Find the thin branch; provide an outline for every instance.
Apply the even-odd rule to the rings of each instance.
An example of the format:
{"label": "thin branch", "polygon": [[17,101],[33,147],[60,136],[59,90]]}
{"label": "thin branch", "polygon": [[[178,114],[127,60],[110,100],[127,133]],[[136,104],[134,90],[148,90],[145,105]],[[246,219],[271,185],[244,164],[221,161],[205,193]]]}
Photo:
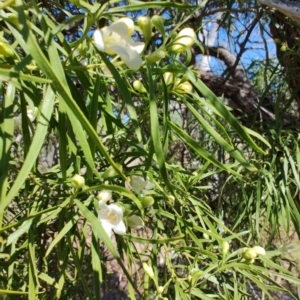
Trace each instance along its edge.
{"label": "thin branch", "polygon": [[230,76],[233,76],[236,67],[238,66],[243,53],[244,53],[245,49],[245,47],[249,39],[252,32],[259,21],[263,14],[263,10],[260,10],[259,12],[254,19],[248,31],[244,40],[241,44],[240,46],[240,50],[236,58],[236,60],[232,68],[229,68],[229,72],[225,79],[224,78],[224,83],[228,80]]}

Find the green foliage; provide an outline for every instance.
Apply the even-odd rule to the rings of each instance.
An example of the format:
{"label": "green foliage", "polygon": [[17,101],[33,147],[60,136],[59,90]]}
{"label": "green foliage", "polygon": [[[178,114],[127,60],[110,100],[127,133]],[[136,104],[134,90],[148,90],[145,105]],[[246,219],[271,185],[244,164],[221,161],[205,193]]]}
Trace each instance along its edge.
{"label": "green foliage", "polygon": [[[139,2],[89,3],[81,0],[68,3],[74,10],[67,10],[67,3],[56,4],[68,17],[60,23],[49,8],[39,3],[17,0],[0,11],[1,27],[14,52],[14,56],[1,53],[1,102],[0,219],[0,294],[9,299],[101,299],[115,288],[109,281],[111,277],[109,265],[112,258],[115,265],[114,273],[122,274],[127,284],[126,297],[132,299],[247,299],[254,288],[260,290],[262,297],[272,297],[272,292],[288,291],[274,279],[280,278],[296,286],[300,284],[293,272],[282,266],[281,259],[285,254],[285,248],[274,249],[272,242],[282,226],[288,233],[292,225],[300,237],[299,206],[296,200],[299,195],[299,134],[267,127],[263,134],[246,128],[198,77],[196,71],[188,67],[192,53],[188,47],[183,53],[173,53],[170,49],[181,26],[199,6],[169,2]],[[90,33],[93,24],[102,18],[117,19],[127,12],[147,11],[155,8],[163,18],[169,11],[178,12],[179,24],[172,31],[161,28],[163,21],[156,16],[153,23],[161,34],[162,44],[149,41],[149,46],[141,56],[144,62],[138,71],[129,70],[121,59],[111,58],[96,49]],[[106,225],[98,219],[99,207],[97,193],[108,190],[113,192],[109,203],[116,203],[123,208],[123,218],[127,229],[126,234],[110,238],[107,234]],[[176,143],[188,150],[190,157],[181,165],[178,156],[169,154]],[[81,22],[80,37],[70,41],[64,30],[72,23]],[[266,256],[245,257],[244,248],[259,245],[266,249]],[[132,215],[145,224],[143,230],[129,228],[129,219]],[[152,63],[145,58],[159,48],[167,55]],[[176,118],[170,107],[176,105],[180,106],[182,115]],[[138,90],[132,83],[141,80],[144,89]],[[111,207],[106,219],[118,216]],[[171,82],[166,82],[165,72],[173,73]],[[136,190],[134,180],[142,184],[141,192]],[[194,88],[189,91],[189,85],[178,86],[188,81]],[[49,163],[51,151],[55,152],[53,162]],[[152,268],[154,275],[145,267],[145,263]],[[76,13],[75,6],[81,9],[80,14]],[[187,126],[181,126],[185,121],[189,122]]]}

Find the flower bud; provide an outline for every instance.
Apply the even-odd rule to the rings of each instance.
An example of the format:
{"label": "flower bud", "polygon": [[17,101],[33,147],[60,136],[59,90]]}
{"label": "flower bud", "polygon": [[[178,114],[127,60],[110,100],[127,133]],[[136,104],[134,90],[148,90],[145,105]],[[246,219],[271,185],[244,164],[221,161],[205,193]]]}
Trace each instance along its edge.
{"label": "flower bud", "polygon": [[258,246],[254,246],[252,249],[254,250],[257,256],[264,256],[266,253],[265,249],[262,247]]}
{"label": "flower bud", "polygon": [[139,80],[135,80],[133,83],[133,88],[140,93],[147,93],[147,91],[144,86]]}
{"label": "flower bud", "polygon": [[174,91],[181,94],[184,94],[192,92],[193,87],[192,86],[188,81],[184,82],[179,84],[180,85],[175,86]]}
{"label": "flower bud", "polygon": [[150,40],[152,35],[152,26],[151,19],[148,17],[146,16],[142,16],[138,18],[138,24],[144,35],[146,45]]}
{"label": "flower bud", "polygon": [[280,51],[284,52],[288,50],[289,48],[287,43],[282,43],[280,50]]}
{"label": "flower bud", "polygon": [[[203,233],[203,238],[209,240],[210,238],[210,237],[207,233]],[[208,230],[209,232],[211,231],[209,230]]]}
{"label": "flower bud", "polygon": [[159,61],[165,57],[166,56],[166,52],[164,50],[160,49],[159,49],[155,51],[149,55],[148,55],[146,59],[150,62],[153,63],[155,63]]}
{"label": "flower bud", "polygon": [[77,174],[73,176],[71,183],[74,188],[79,189],[83,188],[85,184],[85,181],[84,177],[81,176]]}
{"label": "flower bud", "polygon": [[174,204],[175,198],[174,196],[170,195],[168,195],[167,198],[172,205]]}
{"label": "flower bud", "polygon": [[26,110],[28,119],[32,122],[34,121],[36,117],[38,112],[38,108],[36,107],[33,108],[33,110],[30,106],[26,106]]}
{"label": "flower bud", "polygon": [[174,80],[174,74],[170,72],[165,72],[163,75],[163,76],[165,83],[167,86],[172,84]]}
{"label": "flower bud", "polygon": [[10,57],[14,56],[14,52],[11,46],[5,41],[1,40],[0,43],[0,55],[7,56],[5,57]]}
{"label": "flower bud", "polygon": [[154,15],[151,19],[151,21],[153,25],[154,26],[159,30],[162,35],[166,34],[165,33],[164,26],[164,20],[161,16],[157,15]]}
{"label": "flower bud", "polygon": [[222,244],[222,252],[223,256],[226,256],[227,252],[228,253],[230,246],[228,242],[226,241],[225,240]]}
{"label": "flower bud", "polygon": [[186,49],[191,47],[194,43],[196,38],[196,35],[193,29],[191,28],[183,28],[178,34],[174,42],[171,46],[170,50],[173,52],[177,53],[181,53],[185,51]]}
{"label": "flower bud", "polygon": [[140,229],[144,227],[144,223],[142,219],[139,216],[133,215],[129,217],[127,217],[127,223],[130,228],[136,229]]}
{"label": "flower bud", "polygon": [[152,205],[153,205],[154,201],[153,197],[149,196],[144,196],[146,197],[139,197],[139,199],[141,202],[143,208],[146,208]]}
{"label": "flower bud", "polygon": [[[102,175],[102,178],[105,179],[115,177],[119,175],[119,174],[115,169],[113,166],[109,166],[104,172]],[[123,168],[121,164],[116,163],[117,168],[122,172]]]}
{"label": "flower bud", "polygon": [[247,260],[251,260],[256,258],[257,257],[257,253],[251,248],[247,248],[243,251],[242,256],[243,258]]}
{"label": "flower bud", "polygon": [[102,201],[106,203],[107,202],[111,200],[112,198],[112,191],[108,190],[103,190],[99,192],[97,196],[97,199],[100,201]]}
{"label": "flower bud", "polygon": [[148,263],[143,263],[142,265],[144,270],[149,277],[154,280],[154,273],[152,267],[147,264]]}
{"label": "flower bud", "polygon": [[158,286],[157,290],[158,294],[162,294],[164,290],[164,287],[162,286]]}

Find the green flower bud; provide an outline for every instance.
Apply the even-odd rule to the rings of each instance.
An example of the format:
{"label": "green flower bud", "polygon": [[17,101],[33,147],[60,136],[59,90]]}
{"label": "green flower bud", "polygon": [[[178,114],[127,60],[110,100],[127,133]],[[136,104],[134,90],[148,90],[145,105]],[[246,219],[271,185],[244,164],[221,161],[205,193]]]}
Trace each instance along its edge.
{"label": "green flower bud", "polygon": [[226,241],[222,243],[222,252],[223,256],[226,256],[229,250],[230,246],[228,242]]}
{"label": "green flower bud", "polygon": [[[119,175],[119,174],[115,169],[115,168],[111,166],[107,168],[102,175],[102,178],[105,179],[115,177]],[[121,164],[116,163],[117,168],[122,172],[123,168]]]}
{"label": "green flower bud", "polygon": [[73,176],[71,183],[74,188],[79,189],[83,188],[85,184],[85,181],[84,177],[81,176],[77,174]]}
{"label": "green flower bud", "polygon": [[5,57],[10,57],[14,56],[14,52],[12,48],[7,42],[2,40],[1,42],[0,40],[0,55],[7,56]]}
{"label": "green flower bud", "polygon": [[164,24],[164,19],[160,16],[156,15],[151,18],[151,21],[154,27],[155,27],[159,30],[162,35],[165,35]]}
{"label": "green flower bud", "polygon": [[[203,233],[203,238],[209,240],[210,240],[210,237],[207,233]],[[211,230],[208,230],[208,232],[211,232]]]}
{"label": "green flower bud", "polygon": [[247,248],[243,251],[242,256],[243,258],[247,260],[251,260],[256,258],[257,256],[257,255],[256,251],[251,248]]}
{"label": "green flower bud", "polygon": [[288,50],[289,48],[287,44],[288,43],[282,43],[280,50],[280,51],[284,52]]}
{"label": "green flower bud", "polygon": [[141,202],[143,208],[146,208],[152,205],[153,205],[154,201],[153,197],[149,196],[144,196],[146,197],[139,197],[139,199]]}
{"label": "green flower bud", "polygon": [[196,35],[193,29],[191,28],[184,28],[177,35],[175,40],[171,46],[170,50],[173,52],[177,53],[181,53],[185,51],[186,49],[191,47],[194,43],[196,39]]}
{"label": "green flower bud", "polygon": [[281,39],[277,38],[275,38],[274,41],[276,44],[282,44],[282,43]]}
{"label": "green flower bud", "polygon": [[163,76],[165,83],[167,86],[172,84],[174,80],[174,74],[170,72],[165,72],[163,75]]}
{"label": "green flower bud", "polygon": [[148,17],[146,16],[142,16],[138,18],[138,24],[144,35],[146,45],[150,40],[152,35],[152,26],[151,19]]}
{"label": "green flower bud", "polygon": [[[184,94],[192,92],[193,87],[192,86],[188,81],[181,83],[174,87],[174,91],[181,94]],[[179,81],[175,82],[175,86],[177,84],[176,83]]]}
{"label": "green flower bud", "polygon": [[144,86],[139,80],[135,80],[133,83],[133,88],[137,91],[141,93],[147,93],[147,91]]}
{"label": "green flower bud", "polygon": [[252,249],[254,250],[257,256],[264,256],[266,253],[265,249],[262,247],[258,246],[254,246]]}
{"label": "green flower bud", "polygon": [[164,287],[162,286],[158,286],[157,290],[158,294],[162,294],[164,290]]}
{"label": "green flower bud", "polygon": [[107,202],[111,200],[112,198],[112,191],[108,190],[103,190],[99,192],[97,196],[97,199],[100,201],[102,201],[106,203]]}
{"label": "green flower bud", "polygon": [[175,198],[174,196],[170,195],[168,195],[167,198],[172,205],[174,204]]}
{"label": "green flower bud", "polygon": [[154,280],[154,273],[152,267],[147,264],[148,263],[143,263],[142,265],[145,272],[150,278]]}
{"label": "green flower bud", "polygon": [[159,61],[165,57],[166,56],[166,52],[164,50],[160,49],[159,49],[155,51],[146,58],[149,62],[154,63],[158,62]]}

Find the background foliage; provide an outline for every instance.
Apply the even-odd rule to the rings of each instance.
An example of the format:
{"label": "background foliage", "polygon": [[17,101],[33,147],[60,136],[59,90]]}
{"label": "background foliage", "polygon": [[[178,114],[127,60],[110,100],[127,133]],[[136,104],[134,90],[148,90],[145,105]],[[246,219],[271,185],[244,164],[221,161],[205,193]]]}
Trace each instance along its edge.
{"label": "background foliage", "polygon": [[[283,24],[279,15],[253,1],[156,2],[129,1],[91,2],[82,1],[8,1],[0,3],[1,102],[0,251],[0,294],[7,299],[148,299],[271,299],[284,293],[295,300],[299,283],[297,258],[294,253],[296,246],[286,238],[296,232],[295,244],[300,234],[299,217],[299,137],[296,102],[298,91],[295,86],[299,77],[296,64],[298,56],[297,33],[299,25],[288,19]],[[163,27],[153,27],[151,39],[142,56],[144,63],[138,71],[129,70],[121,61],[98,51],[91,36],[94,30],[125,16],[135,20],[134,41],[143,40],[143,33],[136,20],[141,16],[161,16],[164,20]],[[127,228],[127,234],[110,239],[105,233],[97,217],[98,206],[97,193],[108,189],[113,191],[113,200],[124,208],[125,223],[129,215],[139,215],[146,225],[139,230]],[[143,176],[155,184],[155,188],[144,193],[155,200],[152,206],[143,205],[144,199],[125,188],[125,182],[130,175]],[[197,33],[197,42],[182,54],[171,53],[170,47],[180,29],[191,26]],[[264,247],[267,252],[252,263],[243,256],[243,248],[256,245]],[[82,190],[72,187],[72,176],[82,173],[86,185]],[[158,48],[167,55],[155,63],[145,59]],[[280,39],[269,28],[269,24],[282,33],[292,25],[295,35],[282,34]],[[192,84],[193,90],[178,90],[178,80]],[[136,79],[144,85],[145,91],[138,91],[132,85]],[[164,75],[167,71],[174,74],[169,85]],[[155,275],[145,272],[145,261]]]}

